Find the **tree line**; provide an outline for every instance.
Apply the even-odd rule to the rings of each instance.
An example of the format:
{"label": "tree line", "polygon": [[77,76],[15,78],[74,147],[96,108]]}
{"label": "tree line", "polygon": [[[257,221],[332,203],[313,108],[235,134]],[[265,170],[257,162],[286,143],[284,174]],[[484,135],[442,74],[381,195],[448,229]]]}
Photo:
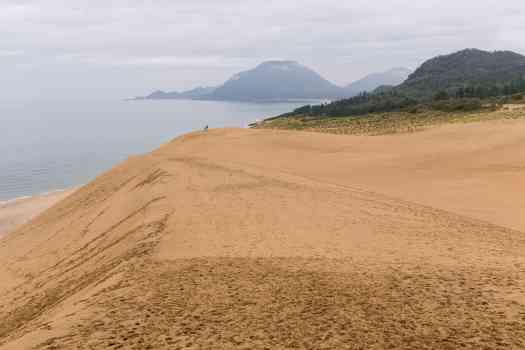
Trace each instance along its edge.
{"label": "tree line", "polygon": [[493,97],[508,96],[525,92],[525,76],[521,75],[520,77],[504,84],[493,84],[489,83],[477,84],[470,84],[464,87],[460,87],[452,94],[450,94],[445,91],[440,91],[434,96],[434,100],[444,100],[452,98],[475,98],[484,99]]}
{"label": "tree line", "polygon": [[490,103],[501,103],[506,97],[525,93],[525,76],[521,75],[520,77],[504,84],[493,84],[489,83],[471,84],[449,91],[440,91],[433,96],[425,99],[416,99],[407,92],[397,89],[379,93],[370,93],[364,92],[356,96],[324,104],[303,106],[279,117],[296,116],[335,117],[356,116],[371,113],[393,112],[398,111],[416,112],[421,110],[460,111],[471,111],[482,109],[486,104],[486,99],[492,99]]}

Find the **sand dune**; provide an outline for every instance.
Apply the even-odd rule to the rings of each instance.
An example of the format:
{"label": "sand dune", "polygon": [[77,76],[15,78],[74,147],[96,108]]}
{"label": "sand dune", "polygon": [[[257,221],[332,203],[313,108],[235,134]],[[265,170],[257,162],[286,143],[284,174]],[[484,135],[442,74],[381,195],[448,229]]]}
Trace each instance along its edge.
{"label": "sand dune", "polygon": [[105,174],[0,241],[0,349],[388,349],[525,348],[525,203],[522,193],[525,176],[525,122],[492,122],[441,127],[416,134],[374,137],[352,137],[310,133],[229,129],[184,135],[146,156],[134,157]]}

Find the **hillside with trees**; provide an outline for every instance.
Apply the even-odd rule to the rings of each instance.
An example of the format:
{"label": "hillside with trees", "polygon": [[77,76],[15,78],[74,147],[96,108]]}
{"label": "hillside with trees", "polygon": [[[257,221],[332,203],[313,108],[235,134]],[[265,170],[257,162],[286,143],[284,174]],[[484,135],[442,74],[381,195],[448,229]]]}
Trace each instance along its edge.
{"label": "hillside with trees", "polygon": [[[434,96],[437,92],[444,91],[453,96],[459,90],[468,88],[475,89],[490,90],[497,87],[501,90],[492,92],[492,96],[501,95],[505,86],[510,86],[512,82],[525,75],[525,56],[509,51],[501,51],[489,52],[476,49],[467,49],[449,55],[439,56],[425,62],[403,83],[397,89],[410,95],[424,98]],[[489,97],[480,92],[480,94],[471,93],[472,97]]]}
{"label": "hillside with trees", "polygon": [[508,51],[487,52],[475,49],[468,49],[449,55],[436,57],[425,62],[400,85],[392,88],[379,89],[371,93],[362,93],[357,96],[332,102],[327,104],[303,106],[282,117],[302,115],[322,117],[336,117],[362,115],[369,113],[399,111],[417,111],[422,109],[446,111],[466,111],[479,109],[489,104],[503,103],[507,99],[525,92],[525,56]]}

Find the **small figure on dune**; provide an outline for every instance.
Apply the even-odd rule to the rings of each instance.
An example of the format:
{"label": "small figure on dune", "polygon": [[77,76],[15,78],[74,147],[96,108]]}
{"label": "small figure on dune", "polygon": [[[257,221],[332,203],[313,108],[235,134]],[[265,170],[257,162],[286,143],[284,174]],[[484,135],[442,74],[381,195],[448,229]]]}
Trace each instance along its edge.
{"label": "small figure on dune", "polygon": [[208,131],[208,127],[209,129],[208,125],[206,125],[203,130],[204,132]]}

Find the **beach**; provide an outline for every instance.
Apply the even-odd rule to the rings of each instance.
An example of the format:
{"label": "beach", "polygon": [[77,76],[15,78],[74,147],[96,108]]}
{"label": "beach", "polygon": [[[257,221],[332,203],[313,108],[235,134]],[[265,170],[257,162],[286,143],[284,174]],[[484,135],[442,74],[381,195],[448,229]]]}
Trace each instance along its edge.
{"label": "beach", "polygon": [[13,230],[27,222],[45,210],[74,192],[74,189],[68,189],[66,190],[54,191],[49,193],[30,197],[24,197],[2,202],[0,202],[0,239]]}

